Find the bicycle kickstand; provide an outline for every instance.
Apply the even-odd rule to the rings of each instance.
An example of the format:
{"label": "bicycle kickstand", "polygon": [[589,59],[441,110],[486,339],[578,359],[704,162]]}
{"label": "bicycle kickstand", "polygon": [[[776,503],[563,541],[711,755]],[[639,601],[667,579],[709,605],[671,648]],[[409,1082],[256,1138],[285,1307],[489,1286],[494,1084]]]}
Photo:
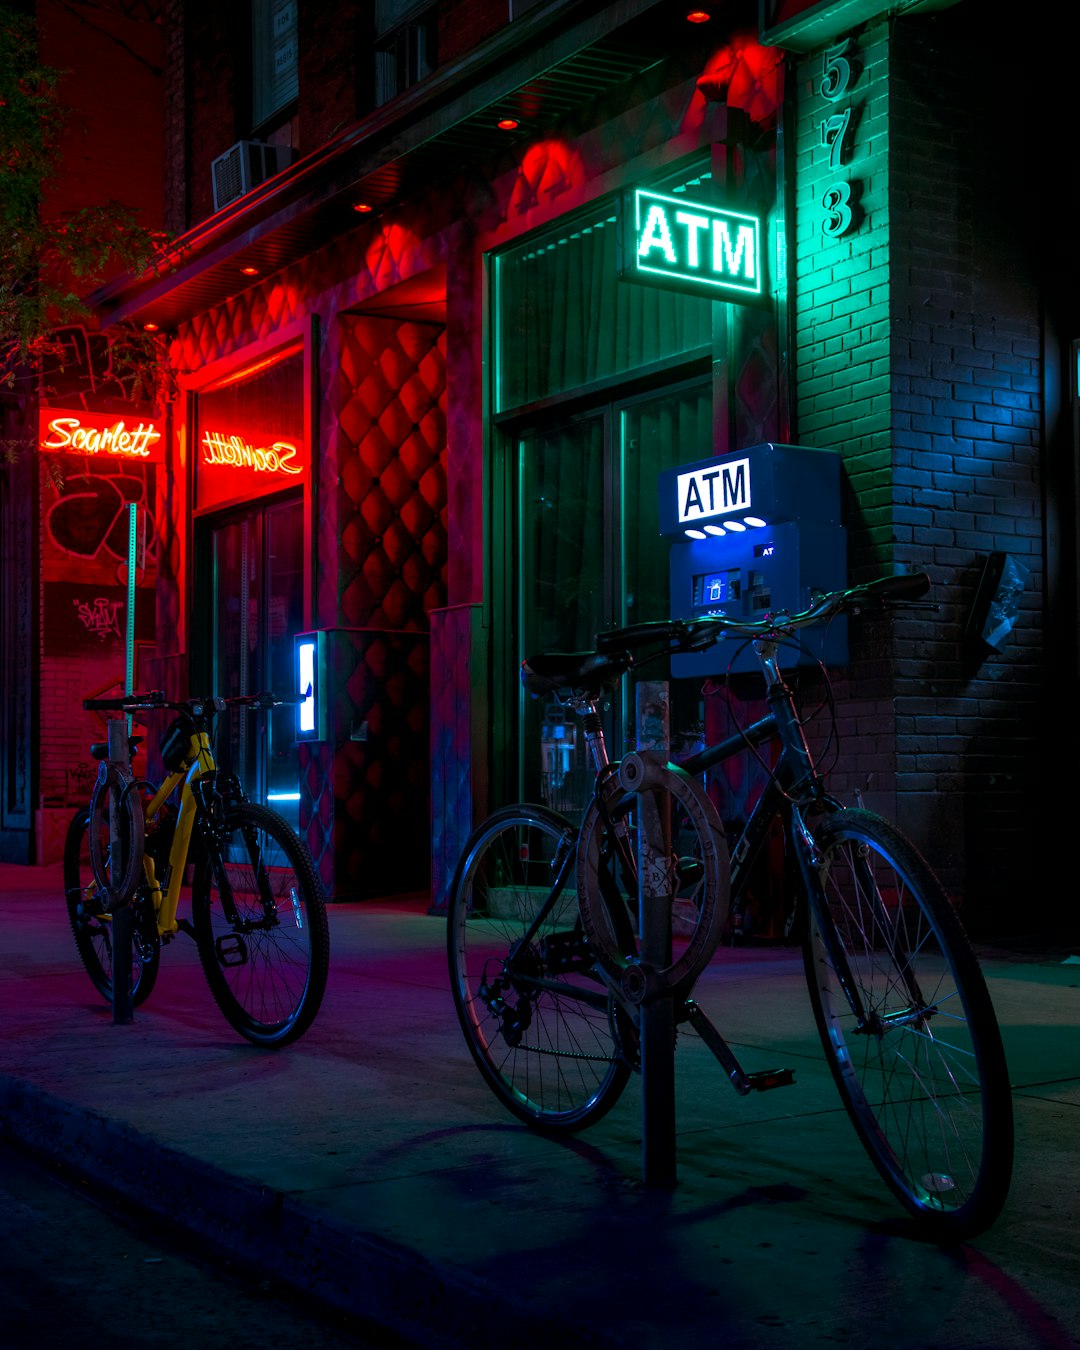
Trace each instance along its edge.
{"label": "bicycle kickstand", "polygon": [[683,1009],[683,1016],[720,1063],[736,1091],[741,1095],[747,1095],[752,1091],[763,1091],[794,1084],[794,1071],[790,1069],[778,1069],[758,1071],[748,1073],[742,1068],[732,1050],[701,1008],[691,999],[687,999]]}

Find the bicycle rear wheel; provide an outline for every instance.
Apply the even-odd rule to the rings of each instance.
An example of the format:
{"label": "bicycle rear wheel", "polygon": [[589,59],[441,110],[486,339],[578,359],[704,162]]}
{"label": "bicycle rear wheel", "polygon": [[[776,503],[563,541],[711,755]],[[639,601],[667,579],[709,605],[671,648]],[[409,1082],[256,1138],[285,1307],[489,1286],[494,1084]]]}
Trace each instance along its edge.
{"label": "bicycle rear wheel", "polygon": [[[906,1210],[934,1237],[958,1239],[979,1232],[995,1220],[1005,1201],[1011,1179],[1013,1136],[1010,1084],[999,1028],[985,981],[958,917],[933,872],[914,847],[890,823],[868,811],[850,809],[826,817],[815,833],[823,858],[823,902],[811,907],[804,952],[811,996],[825,1054],[854,1127],[875,1166]],[[843,987],[850,980],[851,999]]]}
{"label": "bicycle rear wheel", "polygon": [[241,803],[226,810],[220,836],[205,838],[205,855],[198,864],[192,892],[193,923],[202,967],[215,1001],[232,1028],[256,1045],[279,1047],[296,1040],[313,1024],[325,991],[329,960],[329,932],[325,901],[309,852],[286,822],[274,811],[254,803]]}
{"label": "bicycle rear wheel", "polygon": [[[670,852],[654,859],[653,891],[666,898],[671,910],[671,947],[668,964],[655,972],[660,988],[685,998],[714,953],[730,906],[730,870],[726,837],[717,814],[697,782],[670,764],[660,770],[660,785],[653,791],[658,815],[665,820]],[[617,981],[638,956],[639,907],[638,856],[643,800],[628,792],[609,806],[615,822],[609,827],[596,800],[588,807],[581,827],[577,871],[584,929],[599,961],[610,978]]]}
{"label": "bicycle rear wheel", "polygon": [[[457,867],[448,899],[448,959],[455,1007],[472,1056],[492,1091],[513,1114],[535,1128],[571,1132],[596,1122],[611,1109],[628,1081],[636,1036],[632,1024],[598,976],[580,925],[573,871],[574,829],[568,820],[540,806],[520,805],[497,811],[470,837]],[[561,875],[569,884],[556,896],[552,890]]]}
{"label": "bicycle rear wheel", "polygon": [[[90,811],[88,807],[79,810],[70,822],[65,841],[63,868],[66,906],[77,950],[93,985],[108,1003],[113,1001],[112,921],[103,903],[103,891],[94,877],[90,855]],[[152,907],[144,897],[135,894],[131,979],[132,1002],[135,1007],[145,1002],[154,987],[160,963],[160,939]],[[107,857],[109,834],[107,822],[103,821],[97,826],[104,834],[104,840],[99,840],[99,848]]]}

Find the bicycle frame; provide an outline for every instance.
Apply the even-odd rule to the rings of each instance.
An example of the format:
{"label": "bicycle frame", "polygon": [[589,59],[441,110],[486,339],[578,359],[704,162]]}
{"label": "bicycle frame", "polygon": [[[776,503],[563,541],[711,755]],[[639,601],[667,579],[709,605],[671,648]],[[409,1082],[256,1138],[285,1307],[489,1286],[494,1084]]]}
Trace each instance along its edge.
{"label": "bicycle frame", "polygon": [[[841,810],[843,805],[825,791],[796,712],[792,691],[783,678],[776,661],[777,644],[772,638],[754,642],[766,678],[766,698],[772,711],[743,730],[683,761],[680,767],[694,776],[748,749],[774,739],[780,741],[781,757],[754,806],[730,853],[732,902],[740,900],[751,866],[762,849],[773,821],[779,817],[787,844],[799,868],[802,884],[797,897],[807,899],[811,906],[824,905],[818,848],[804,816],[807,809],[823,811]],[[823,938],[831,961],[854,1017],[861,1026],[866,1023],[866,1010],[857,982],[853,979],[847,957],[831,925],[826,925]],[[785,933],[789,934],[797,921],[806,921],[796,903],[786,920]]]}
{"label": "bicycle frame", "polygon": [[[747,727],[679,762],[679,769],[696,778],[714,766],[769,741],[779,741],[782,753],[730,851],[730,893],[733,903],[741,899],[752,865],[764,846],[773,822],[779,818],[787,847],[795,859],[802,883],[784,928],[788,935],[797,922],[805,920],[799,901],[821,907],[825,903],[820,873],[821,857],[805,817],[807,812],[843,810],[841,803],[826,792],[799,720],[791,688],[785,681],[777,663],[778,642],[772,637],[756,640],[754,644],[764,674],[769,712]],[[594,701],[574,699],[575,710],[584,715],[587,743],[592,754],[596,776],[595,798],[629,875],[634,875],[635,863],[630,854],[626,820],[636,796],[623,790],[614,778],[603,779],[609,762]],[[865,1005],[857,984],[852,977],[847,957],[831,926],[826,926],[822,937],[853,1015],[862,1026],[866,1023]],[[697,1011],[687,990],[686,1002],[692,1021]],[[618,899],[611,895],[608,911],[617,912]],[[918,1003],[918,990],[912,988],[912,998]]]}
{"label": "bicycle frame", "polygon": [[168,775],[144,810],[147,821],[159,811],[176,788],[182,784],[179,808],[169,854],[169,880],[167,890],[163,896],[153,860],[148,851],[144,856],[144,870],[157,917],[158,935],[167,939],[176,934],[181,926],[177,918],[179,900],[197,809],[193,785],[202,777],[217,769],[208,732],[201,730],[192,735],[184,766]]}

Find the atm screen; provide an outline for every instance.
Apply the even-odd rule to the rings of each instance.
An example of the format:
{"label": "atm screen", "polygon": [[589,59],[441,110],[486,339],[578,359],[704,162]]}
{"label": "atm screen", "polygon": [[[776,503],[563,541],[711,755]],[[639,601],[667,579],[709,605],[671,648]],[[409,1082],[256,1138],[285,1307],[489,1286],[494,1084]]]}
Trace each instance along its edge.
{"label": "atm screen", "polygon": [[727,569],[722,571],[701,575],[694,578],[695,605],[712,607],[731,603],[739,599],[741,590],[741,569]]}

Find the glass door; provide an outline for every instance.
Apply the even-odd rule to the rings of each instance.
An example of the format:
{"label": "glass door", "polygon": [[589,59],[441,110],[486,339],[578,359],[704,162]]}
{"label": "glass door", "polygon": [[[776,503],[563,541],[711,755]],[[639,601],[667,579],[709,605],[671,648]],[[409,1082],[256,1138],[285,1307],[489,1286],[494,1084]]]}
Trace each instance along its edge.
{"label": "glass door", "polygon": [[[257,506],[210,526],[213,628],[212,675],[214,692],[228,697],[268,690],[285,696],[293,693],[292,637],[303,628],[303,508],[300,499]],[[218,758],[223,770],[237,774],[249,796],[278,810],[295,828],[298,824],[299,766],[295,735],[295,708],[281,707],[262,714],[233,709],[222,721],[218,741]]]}
{"label": "glass door", "polygon": [[[669,616],[668,545],[659,535],[658,476],[662,470],[712,454],[712,384],[707,378],[637,399],[608,403],[577,418],[551,421],[517,438],[515,464],[515,595],[513,609],[519,661],[538,651],[591,651],[595,632],[605,627]],[[578,718],[555,700],[532,700],[519,686],[510,695],[518,701],[517,778],[521,799],[541,801],[575,819],[587,800],[592,777]],[[671,683],[672,739],[675,749],[700,735],[702,715],[697,681],[688,689],[684,681]],[[626,687],[612,698],[607,736],[613,757],[633,743],[633,693]],[[667,663],[646,666],[642,679],[671,679]]]}
{"label": "glass door", "polygon": [[[536,652],[587,650],[611,610],[611,588],[608,511],[610,504],[605,493],[608,415],[605,411],[523,437],[518,444],[517,547],[519,661]],[[542,802],[575,818],[587,799],[591,779],[579,719],[553,699],[536,700],[519,688],[522,799]]]}

